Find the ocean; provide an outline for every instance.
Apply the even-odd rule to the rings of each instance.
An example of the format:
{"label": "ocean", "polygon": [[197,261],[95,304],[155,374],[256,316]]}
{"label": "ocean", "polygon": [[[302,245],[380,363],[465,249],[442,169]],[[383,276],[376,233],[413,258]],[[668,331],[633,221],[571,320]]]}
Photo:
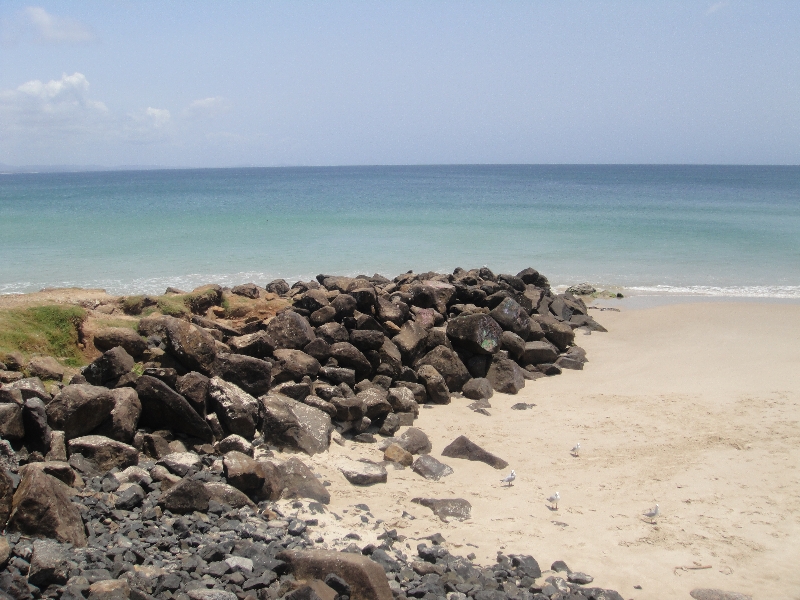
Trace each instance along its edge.
{"label": "ocean", "polygon": [[530,265],[549,277],[552,285],[563,286],[586,281],[600,288],[624,289],[627,293],[800,299],[800,167],[736,166],[403,166],[120,171],[0,175],[0,293],[32,292],[48,287],[100,287],[116,294],[161,293],[169,286],[186,289],[212,282],[228,285],[251,282],[263,285],[273,279],[308,280],[319,273],[351,275],[380,273],[392,277],[407,270],[450,272],[455,268],[490,267],[495,273],[515,273]]}

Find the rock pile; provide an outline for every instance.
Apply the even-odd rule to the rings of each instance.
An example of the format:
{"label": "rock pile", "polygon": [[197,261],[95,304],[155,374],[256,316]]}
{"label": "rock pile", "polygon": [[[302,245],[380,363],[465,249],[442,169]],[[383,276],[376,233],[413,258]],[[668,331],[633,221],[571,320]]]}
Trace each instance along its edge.
{"label": "rock pile", "polygon": [[[19,599],[34,597],[88,598],[342,598],[413,597],[538,598],[527,560],[501,557],[495,570],[481,569],[438,548],[418,550],[423,562],[411,560],[391,545],[398,537],[388,531],[380,548],[356,549],[359,559],[302,554],[324,538],[310,536],[317,520],[284,518],[274,501],[304,499],[320,514],[331,498],[326,488],[298,456],[280,461],[273,452],[285,449],[312,455],[326,451],[332,439],[351,434],[358,441],[374,441],[375,432],[386,437],[385,457],[434,480],[453,472],[431,456],[427,435],[413,428],[394,438],[400,427],[412,425],[422,403],[448,404],[454,392],[484,403],[494,391],[516,394],[528,380],[584,366],[586,352],[574,345],[574,329],[603,330],[588,314],[583,301],[570,294],[553,294],[546,279],[533,269],[498,277],[486,268],[448,275],[408,273],[395,278],[317,276],[318,281],[237,286],[231,292],[251,299],[267,291],[287,299],[287,307],[270,319],[228,323],[216,317],[223,290],[215,285],[193,292],[195,315],[185,319],[156,313],[139,320],[138,333],[120,327],[97,331],[93,341],[101,355],[65,384],[63,366],[48,357],[32,359],[26,368],[15,354],[0,368],[0,525],[8,534],[0,540],[0,594]],[[347,479],[358,486],[386,482],[387,470],[378,463],[344,460],[338,466]],[[459,437],[445,456],[462,456],[503,468],[506,462]],[[377,563],[386,570],[390,587],[376,593],[370,567]],[[436,512],[442,500],[419,499]],[[461,499],[457,514],[468,514],[470,504]]]}

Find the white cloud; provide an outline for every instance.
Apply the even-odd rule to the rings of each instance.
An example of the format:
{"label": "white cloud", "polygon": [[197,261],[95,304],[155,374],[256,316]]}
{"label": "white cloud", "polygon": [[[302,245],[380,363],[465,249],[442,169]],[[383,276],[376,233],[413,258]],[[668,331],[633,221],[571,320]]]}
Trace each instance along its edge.
{"label": "white cloud", "polygon": [[188,106],[184,112],[185,116],[191,118],[213,117],[221,113],[226,112],[229,108],[229,103],[225,98],[217,96],[195,100]]}
{"label": "white cloud", "polygon": [[27,7],[24,12],[26,17],[37,34],[37,41],[47,43],[82,43],[92,41],[94,36],[90,28],[75,19],[53,15],[47,12],[43,7]]}
{"label": "white cloud", "polygon": [[160,109],[149,107],[145,110],[145,115],[151,119],[153,126],[159,128],[169,123],[171,117],[169,109]]}
{"label": "white cloud", "polygon": [[709,6],[706,12],[706,15],[710,15],[718,11],[723,8],[727,5],[727,1],[719,1]]}

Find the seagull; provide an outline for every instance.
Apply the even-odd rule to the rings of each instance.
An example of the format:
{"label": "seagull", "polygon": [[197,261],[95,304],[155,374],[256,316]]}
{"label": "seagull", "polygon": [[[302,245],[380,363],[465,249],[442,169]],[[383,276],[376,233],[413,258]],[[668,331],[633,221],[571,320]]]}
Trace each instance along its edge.
{"label": "seagull", "polygon": [[571,449],[571,453],[575,456],[579,456],[580,448],[580,443],[578,443]]}
{"label": "seagull", "polygon": [[560,498],[559,492],[556,492],[548,498],[547,497],[547,501],[554,505],[555,510],[559,509],[558,508],[557,506]]}
{"label": "seagull", "polygon": [[651,523],[655,523],[655,519],[660,513],[659,506],[657,503],[653,508],[648,510],[643,513],[644,516],[651,520]]}
{"label": "seagull", "polygon": [[512,486],[514,481],[516,477],[515,471],[511,469],[511,473],[507,476],[501,480],[501,483],[506,483],[509,485],[507,486]]}

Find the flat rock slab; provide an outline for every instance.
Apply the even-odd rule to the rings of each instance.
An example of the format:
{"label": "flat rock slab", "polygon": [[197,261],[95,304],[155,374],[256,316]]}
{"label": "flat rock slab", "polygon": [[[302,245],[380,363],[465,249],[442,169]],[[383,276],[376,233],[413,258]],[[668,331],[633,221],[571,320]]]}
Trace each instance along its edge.
{"label": "flat rock slab", "polygon": [[416,503],[431,509],[441,520],[447,521],[447,518],[454,518],[460,520],[468,519],[471,515],[471,504],[464,499],[459,498],[451,499],[417,498],[413,498],[412,502]]}
{"label": "flat rock slab", "polygon": [[724,591],[716,589],[702,588],[695,588],[690,593],[691,597],[697,600],[752,600],[751,596],[735,592]]}
{"label": "flat rock slab", "polygon": [[420,455],[414,462],[412,466],[412,470],[426,479],[437,481],[453,473],[453,469],[449,466],[441,462],[429,455]]}
{"label": "flat rock slab", "polygon": [[473,461],[483,462],[491,466],[496,469],[504,469],[508,467],[508,463],[504,460],[486,451],[470,440],[465,436],[461,435],[442,451],[442,456],[457,458],[462,458]]}
{"label": "flat rock slab", "polygon": [[337,463],[337,467],[349,482],[356,485],[371,485],[377,483],[385,483],[387,480],[387,470],[382,466],[374,463],[358,461],[344,458]]}

